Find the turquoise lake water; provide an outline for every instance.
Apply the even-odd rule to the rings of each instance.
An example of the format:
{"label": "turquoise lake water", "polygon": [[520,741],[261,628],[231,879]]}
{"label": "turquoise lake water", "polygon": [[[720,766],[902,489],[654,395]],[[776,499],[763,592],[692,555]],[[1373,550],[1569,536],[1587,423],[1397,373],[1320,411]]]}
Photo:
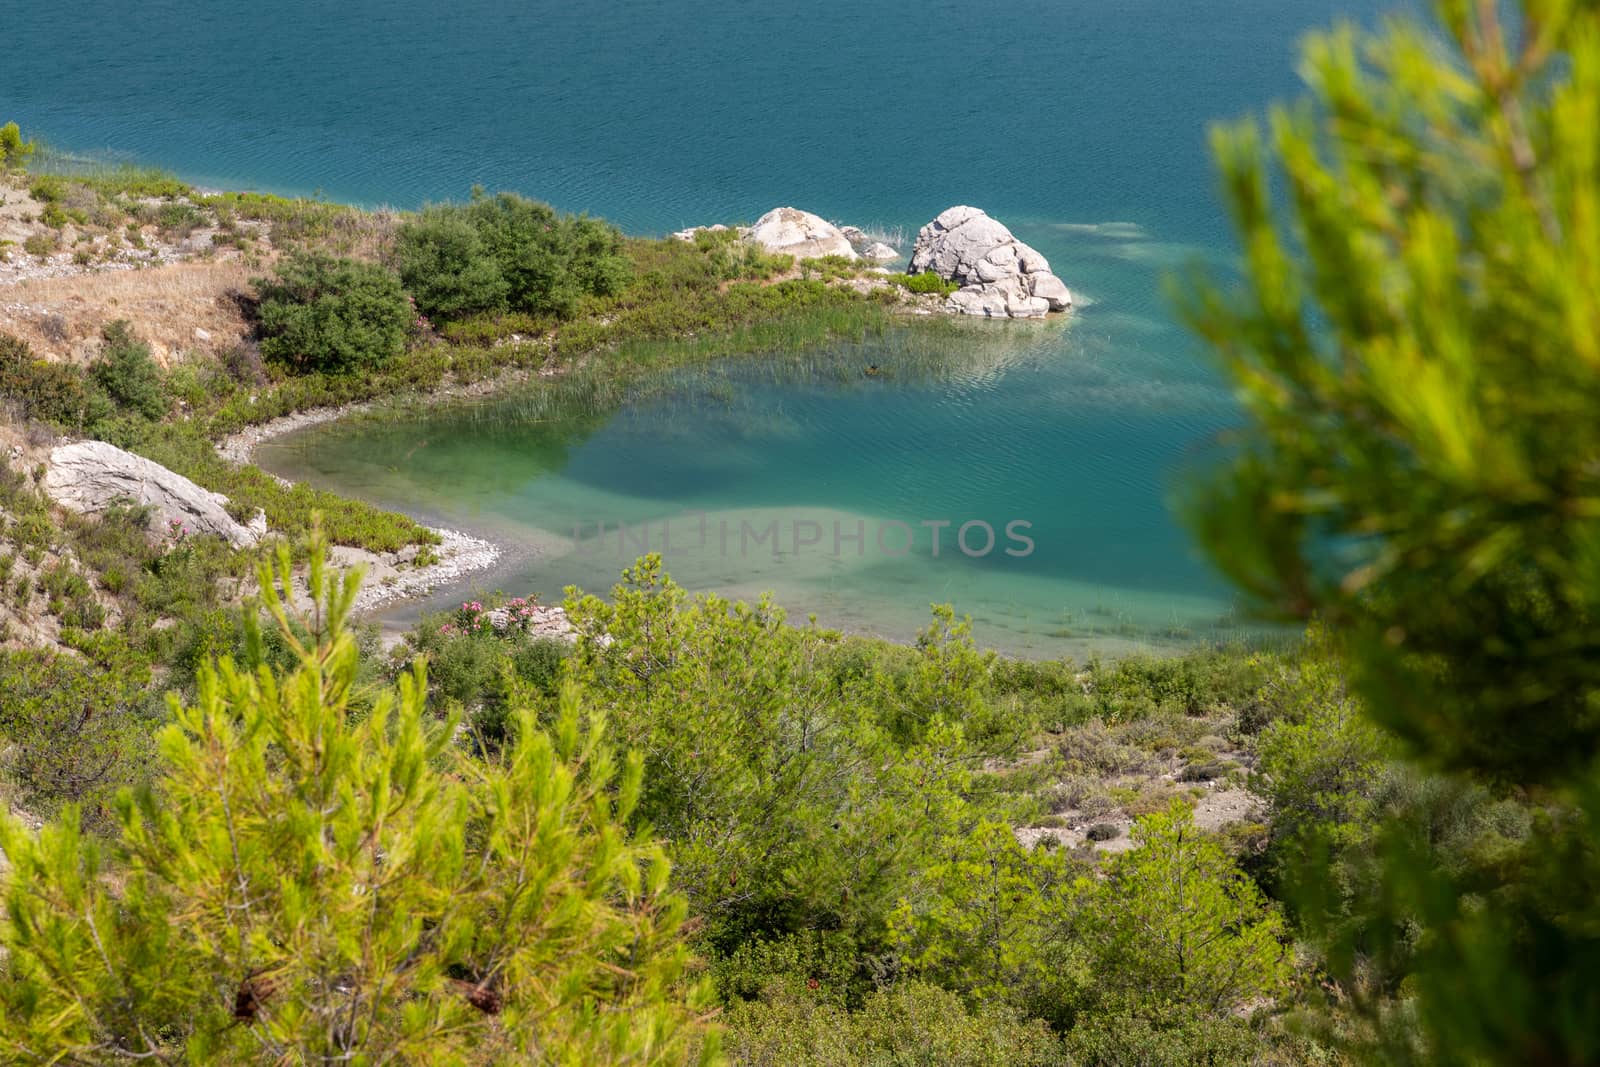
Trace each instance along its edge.
{"label": "turquoise lake water", "polygon": [[[1227,634],[1237,623],[1230,595],[1195,556],[1165,505],[1186,466],[1233,417],[1229,399],[1196,347],[1174,323],[1159,289],[1164,271],[1198,260],[1227,269],[1231,247],[1205,151],[1205,125],[1296,93],[1294,42],[1305,30],[1342,16],[1371,21],[1379,4],[1290,0],[864,4],[822,0],[793,7],[654,0],[584,5],[505,1],[185,4],[153,0],[137,5],[4,3],[0,112],[64,148],[164,165],[199,183],[407,207],[485,187],[515,189],[644,233],[754,217],[782,203],[862,226],[914,230],[952,203],[980,205],[1044,253],[1083,305],[1068,323],[985,325],[931,359],[916,334],[794,361],[750,361],[682,375],[604,419],[533,420],[517,397],[400,425],[330,427],[278,442],[262,453],[268,465],[508,541],[514,548],[480,586],[553,593],[569,581],[604,588],[623,562],[617,547],[593,546],[596,525],[670,524],[669,566],[685,584],[745,594],[772,588],[793,612],[904,637],[923,621],[929,601],[953,600],[990,644],[1036,654]],[[987,521],[998,545],[978,557],[951,548],[957,526]],[[831,553],[833,524],[869,523],[867,551]],[[1032,553],[1008,557],[1004,525],[1027,521]],[[760,535],[776,520],[783,545],[740,545],[743,523]],[[936,560],[926,522],[949,522]]]}

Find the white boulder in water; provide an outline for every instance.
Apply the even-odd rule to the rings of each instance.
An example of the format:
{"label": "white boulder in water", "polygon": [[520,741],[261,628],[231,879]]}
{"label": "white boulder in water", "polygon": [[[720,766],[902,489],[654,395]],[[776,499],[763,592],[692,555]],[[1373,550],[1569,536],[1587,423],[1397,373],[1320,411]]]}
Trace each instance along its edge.
{"label": "white boulder in water", "polygon": [[957,206],[946,210],[919,231],[907,273],[933,272],[962,286],[946,303],[947,311],[996,317],[1029,318],[1043,317],[1047,312],[1069,310],[1073,303],[1069,289],[1050,270],[1047,259],[1036,250],[1017,240],[1008,228],[977,207]]}
{"label": "white boulder in water", "polygon": [[839,229],[817,215],[790,207],[779,207],[763,215],[749,231],[748,237],[770,252],[790,255],[797,259],[818,258],[834,255],[854,260],[857,256],[850,242]]}

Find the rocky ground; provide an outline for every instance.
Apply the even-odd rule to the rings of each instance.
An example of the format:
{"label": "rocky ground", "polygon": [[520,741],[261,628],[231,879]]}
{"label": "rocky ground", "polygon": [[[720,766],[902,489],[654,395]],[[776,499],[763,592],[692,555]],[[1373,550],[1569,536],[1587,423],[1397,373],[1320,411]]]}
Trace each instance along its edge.
{"label": "rocky ground", "polygon": [[1018,839],[1029,845],[1048,840],[1073,849],[1087,849],[1103,853],[1125,851],[1135,846],[1129,833],[1136,819],[1181,799],[1192,803],[1197,826],[1233,837],[1240,848],[1255,847],[1266,815],[1246,784],[1255,757],[1237,735],[1231,715],[1154,717],[1118,725],[1092,721],[1064,731],[1052,746],[1030,753],[1011,772],[1025,775],[1050,810],[1045,817],[1017,830]]}

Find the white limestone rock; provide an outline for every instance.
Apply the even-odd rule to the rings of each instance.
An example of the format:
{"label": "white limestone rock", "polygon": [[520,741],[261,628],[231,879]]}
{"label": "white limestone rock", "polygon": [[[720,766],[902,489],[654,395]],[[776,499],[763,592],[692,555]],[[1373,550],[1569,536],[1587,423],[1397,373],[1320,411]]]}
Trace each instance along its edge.
{"label": "white limestone rock", "polygon": [[225,510],[227,497],[205,490],[186,478],[154,462],[103,442],[87,441],[58,446],[52,450],[43,486],[48,496],[59,505],[83,514],[97,514],[120,504],[152,507],[155,518],[153,532],[164,534],[171,523],[181,523],[188,534],[215,534],[238,548],[253,545],[264,531],[264,519],[250,528],[235,521]]}
{"label": "white limestone rock", "polygon": [[1048,299],[1031,295],[1023,278],[1014,275],[996,281],[965,286],[947,298],[945,309],[954,313],[977,315],[988,317],[1028,318],[1043,318],[1050,310]]}
{"label": "white limestone rock", "polygon": [[886,261],[898,258],[900,254],[897,250],[881,242],[874,242],[860,252],[863,258],[879,261]]}
{"label": "white limestone rock", "polygon": [[907,272],[913,274],[931,271],[963,286],[946,301],[946,309],[957,313],[1026,318],[1042,317],[1049,311],[1066,311],[1072,306],[1070,290],[1051,272],[1045,256],[1015,238],[1008,228],[978,208],[960,205],[947,210],[919,231]]}
{"label": "white limestone rock", "polygon": [[750,230],[749,237],[771,253],[792,255],[796,260],[836,255],[855,261],[857,256],[850,242],[838,229],[819,216],[790,207],[779,207],[763,215]]}

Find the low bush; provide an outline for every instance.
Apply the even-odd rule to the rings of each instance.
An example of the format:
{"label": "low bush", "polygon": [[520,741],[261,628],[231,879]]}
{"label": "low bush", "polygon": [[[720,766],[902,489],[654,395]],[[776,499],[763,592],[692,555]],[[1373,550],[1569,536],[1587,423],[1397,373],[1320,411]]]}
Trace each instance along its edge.
{"label": "low bush", "polygon": [[0,170],[22,169],[26,166],[29,159],[36,152],[36,145],[30,140],[24,140],[18,124],[13,121],[0,126]]}
{"label": "low bush", "polygon": [[916,274],[895,273],[887,276],[889,282],[914,293],[925,294],[948,295],[957,291],[960,287],[959,283],[944,278],[932,272],[924,272]]}
{"label": "low bush", "polygon": [[616,295],[627,284],[631,272],[620,231],[598,219],[560,214],[547,205],[506,192],[490,198],[476,193],[469,204],[433,205],[402,225],[396,234],[395,260],[403,280],[424,315],[446,319],[509,311],[566,318],[574,315],[584,297]]}
{"label": "low bush", "polygon": [[118,405],[146,419],[157,420],[166,413],[169,405],[160,370],[153,361],[148,345],[134,337],[129,323],[123,319],[108,324],[103,331],[104,346],[99,357],[90,367],[90,379]]}
{"label": "low bush", "polygon": [[25,807],[37,814],[48,815],[67,802],[79,805],[92,824],[105,818],[110,800],[118,789],[137,780],[151,750],[150,726],[159,701],[149,690],[150,665],[109,634],[92,646],[97,655],[83,658],[68,652],[30,650],[0,653],[0,736],[6,741],[5,768]]}
{"label": "low bush", "polygon": [[1208,1067],[1212,1065],[1257,1063],[1263,1048],[1263,1039],[1243,1020],[1176,1011],[1158,1022],[1124,1014],[1095,1014],[1085,1017],[1065,1036],[1071,1063],[1079,1067]]}
{"label": "low bush", "polygon": [[35,233],[24,239],[23,244],[24,251],[31,255],[42,258],[46,257],[54,253],[59,246],[59,235],[46,233]]}
{"label": "low bush", "polygon": [[986,1003],[969,1008],[958,996],[932,985],[911,981],[869,996],[857,1012],[811,995],[801,981],[773,985],[760,1000],[735,1005],[725,1015],[727,1051],[738,1067],[987,1067],[996,1063],[1016,1067],[1052,1067],[1065,1062],[1061,1042],[1041,1020],[1027,1020],[1004,1004]]}
{"label": "low bush", "polygon": [[81,371],[72,366],[47,362],[37,358],[25,342],[11,335],[0,333],[0,400],[4,400],[23,418],[36,420],[62,427],[80,427],[97,421],[109,413],[109,404],[101,397],[92,394]]}
{"label": "low bush", "polygon": [[352,372],[380,367],[401,353],[414,317],[397,275],[386,267],[314,253],[296,253],[280,264],[275,278],[255,280],[260,299],[258,312],[262,355],[297,371]]}

